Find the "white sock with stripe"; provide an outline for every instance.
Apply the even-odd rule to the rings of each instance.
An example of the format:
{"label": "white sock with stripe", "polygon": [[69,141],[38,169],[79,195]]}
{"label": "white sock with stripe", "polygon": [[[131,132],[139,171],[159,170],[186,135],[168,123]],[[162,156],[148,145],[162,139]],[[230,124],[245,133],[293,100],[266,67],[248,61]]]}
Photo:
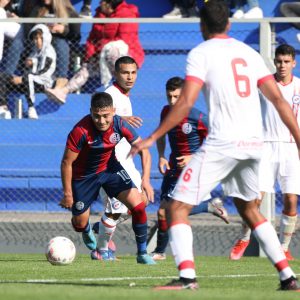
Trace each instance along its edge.
{"label": "white sock with stripe", "polygon": [[170,240],[170,244],[175,261],[176,264],[179,271],[179,276],[185,278],[194,279],[196,276],[194,263],[193,246],[193,236],[191,226],[187,224],[183,223],[178,223],[170,226],[169,230]]}
{"label": "white sock with stripe", "polygon": [[103,215],[99,223],[98,245],[98,249],[101,250],[108,250],[108,245],[110,240],[111,240],[116,228],[116,221],[112,219],[107,217],[106,215]]}
{"label": "white sock with stripe", "polygon": [[288,250],[291,239],[294,232],[297,220],[297,215],[293,216],[289,216],[282,213],[280,223],[280,235],[279,239],[281,244],[284,251],[286,251]]}
{"label": "white sock with stripe", "polygon": [[292,270],[289,266],[283,251],[275,230],[271,224],[266,220],[256,225],[255,225],[253,229],[253,233],[262,248],[267,256],[271,261],[279,273],[280,280],[284,280],[289,278],[295,275]]}

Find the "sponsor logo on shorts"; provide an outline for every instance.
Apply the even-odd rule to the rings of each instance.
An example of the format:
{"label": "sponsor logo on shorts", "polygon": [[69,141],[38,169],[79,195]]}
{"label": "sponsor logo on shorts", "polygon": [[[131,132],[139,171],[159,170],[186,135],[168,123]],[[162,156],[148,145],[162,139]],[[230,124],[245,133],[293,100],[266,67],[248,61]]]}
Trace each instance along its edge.
{"label": "sponsor logo on shorts", "polygon": [[82,201],[78,201],[77,203],[76,201],[75,208],[80,211],[81,210],[84,208],[84,203]]}
{"label": "sponsor logo on shorts", "polygon": [[115,210],[119,209],[121,205],[122,204],[118,201],[115,201],[112,205]]}
{"label": "sponsor logo on shorts", "polygon": [[117,144],[120,140],[120,135],[118,133],[114,133],[110,135],[112,136],[109,137],[109,141],[113,144]]}
{"label": "sponsor logo on shorts", "polygon": [[295,104],[300,104],[300,95],[294,95],[292,99],[292,102]]}
{"label": "sponsor logo on shorts", "polygon": [[188,134],[192,132],[192,125],[189,123],[184,123],[182,126],[182,132],[186,134]]}

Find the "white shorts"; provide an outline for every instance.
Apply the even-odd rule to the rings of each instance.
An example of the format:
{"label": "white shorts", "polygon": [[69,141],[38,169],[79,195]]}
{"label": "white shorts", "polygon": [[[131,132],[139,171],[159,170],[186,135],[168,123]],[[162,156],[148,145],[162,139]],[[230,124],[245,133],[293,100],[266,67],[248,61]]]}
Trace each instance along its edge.
{"label": "white shorts", "polygon": [[239,198],[248,201],[254,200],[260,196],[258,185],[258,171],[259,159],[255,156],[255,158],[241,159],[234,158],[223,154],[222,151],[215,152],[214,147],[205,145],[193,155],[191,160],[182,172],[179,179],[172,196],[176,200],[192,205],[197,205],[203,201],[205,196],[211,192],[220,182],[226,195]]}
{"label": "white shorts", "polygon": [[262,192],[274,193],[276,192],[275,185],[277,181],[283,194],[289,193],[294,194],[300,195],[300,163],[298,155],[298,151],[295,143],[271,142],[265,142],[264,145],[262,156],[259,167],[259,187]]}
{"label": "white shorts", "polygon": [[[132,158],[127,158],[126,160],[127,154],[131,148],[130,144],[124,139],[122,139],[118,144],[115,149],[117,157],[121,164],[128,174],[140,193],[143,191],[141,187],[142,181],[141,176],[138,170],[136,169]],[[119,213],[123,213],[121,214],[127,213],[128,209],[124,204],[115,198],[109,198],[103,188],[101,188],[99,194],[102,200],[105,207],[105,212],[114,214]],[[129,144],[129,149],[128,147]]]}

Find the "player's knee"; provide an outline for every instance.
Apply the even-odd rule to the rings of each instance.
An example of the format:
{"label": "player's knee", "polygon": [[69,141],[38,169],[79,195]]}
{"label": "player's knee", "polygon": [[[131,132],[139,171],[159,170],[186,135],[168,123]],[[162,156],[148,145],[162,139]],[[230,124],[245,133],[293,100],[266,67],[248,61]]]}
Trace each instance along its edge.
{"label": "player's knee", "polygon": [[161,208],[157,211],[157,214],[158,220],[165,220],[166,218],[166,210]]}
{"label": "player's knee", "polygon": [[133,223],[139,224],[143,224],[147,222],[147,217],[145,209],[145,204],[146,203],[142,202],[136,206],[131,210],[132,218]]}
{"label": "player's knee", "polygon": [[88,225],[89,224],[85,221],[80,221],[76,220],[73,218],[72,217],[71,222],[73,227],[76,232],[83,232]]}

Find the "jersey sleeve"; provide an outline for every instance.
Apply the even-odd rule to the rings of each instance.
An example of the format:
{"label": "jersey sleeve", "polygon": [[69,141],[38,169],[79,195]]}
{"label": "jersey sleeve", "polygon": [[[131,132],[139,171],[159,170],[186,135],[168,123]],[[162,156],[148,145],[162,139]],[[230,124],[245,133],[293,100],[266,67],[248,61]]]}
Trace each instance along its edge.
{"label": "jersey sleeve", "polygon": [[81,151],[87,140],[86,134],[84,132],[81,127],[74,127],[72,131],[69,134],[67,140],[66,147],[72,151],[78,153]]}
{"label": "jersey sleeve", "polygon": [[206,62],[205,55],[197,48],[193,48],[189,53],[187,58],[186,71],[186,80],[191,80],[195,82],[200,84],[204,82],[205,82],[206,72]]}
{"label": "jersey sleeve", "polygon": [[139,135],[137,133],[126,121],[122,119],[121,122],[121,128],[122,136],[126,138],[129,143],[131,144],[138,139]]}
{"label": "jersey sleeve", "polygon": [[255,68],[255,73],[257,76],[257,85],[258,87],[263,83],[268,80],[274,80],[274,76],[273,75],[268,68],[265,63],[261,55],[255,51],[256,57],[255,59],[256,63],[254,64]]}

